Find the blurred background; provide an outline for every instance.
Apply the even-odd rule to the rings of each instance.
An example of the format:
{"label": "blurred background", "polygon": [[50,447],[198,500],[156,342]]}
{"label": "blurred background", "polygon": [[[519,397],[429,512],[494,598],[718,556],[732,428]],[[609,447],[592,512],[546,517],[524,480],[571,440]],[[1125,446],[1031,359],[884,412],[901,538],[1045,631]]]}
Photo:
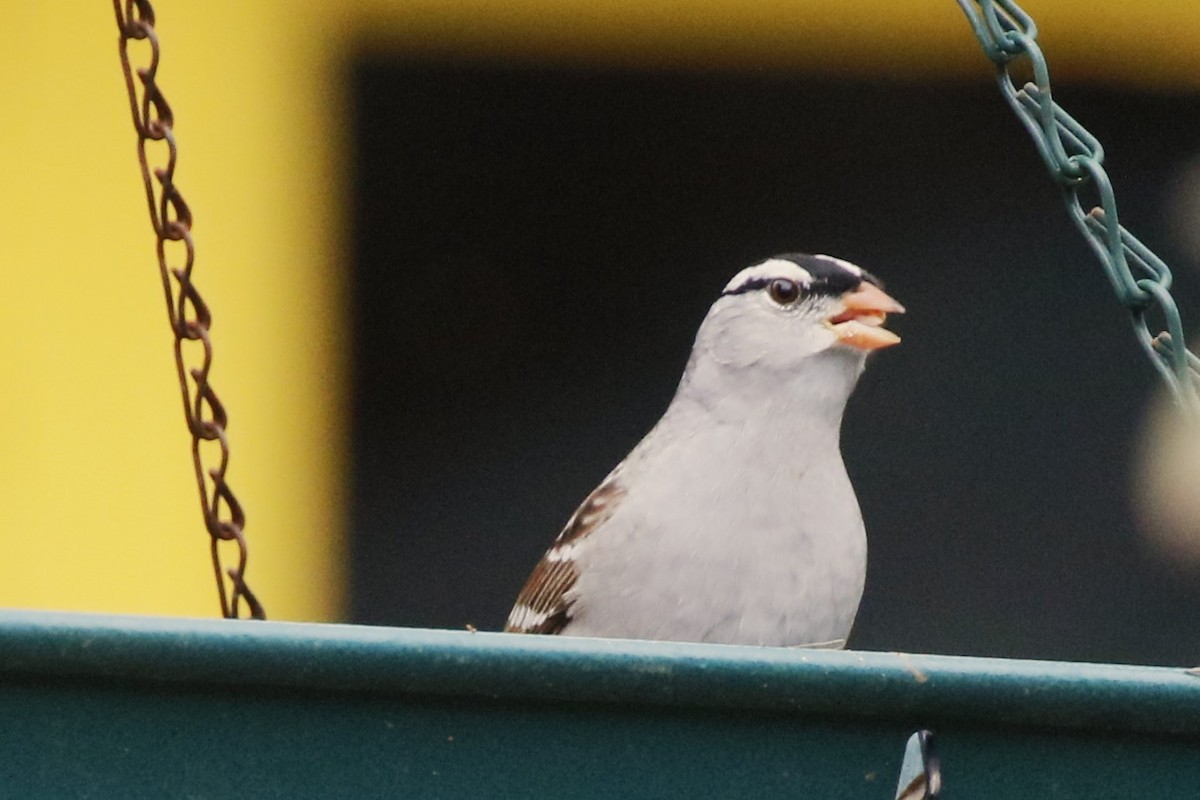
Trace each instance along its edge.
{"label": "blurred background", "polygon": [[[345,4],[268,1],[160,3],[161,84],[176,113],[180,185],[196,216],[197,282],[214,312],[214,384],[230,411],[231,483],[248,510],[249,578],[272,618],[497,629],[528,572],[580,500],[655,422],[673,393],[698,323],[730,274],[773,253],[797,250],[841,255],[881,275],[910,313],[894,322],[904,344],[875,357],[847,411],[842,446],[867,520],[871,551],[867,590],[850,646],[871,649],[1192,665],[1200,662],[1200,440],[1176,421],[1094,257],[1074,230],[1029,138],[1001,99],[988,64],[954,1],[783,0],[418,0]],[[65,5],[25,4],[5,14],[16,36],[0,52],[0,313],[7,335],[0,337],[0,517],[5,524],[0,606],[208,616],[217,613],[205,535],[200,521],[110,7],[78,0]],[[1135,4],[1029,0],[1024,6],[1038,21],[1060,102],[1104,143],[1124,222],[1176,269],[1176,296],[1192,331],[1200,318],[1200,11],[1192,0]]]}

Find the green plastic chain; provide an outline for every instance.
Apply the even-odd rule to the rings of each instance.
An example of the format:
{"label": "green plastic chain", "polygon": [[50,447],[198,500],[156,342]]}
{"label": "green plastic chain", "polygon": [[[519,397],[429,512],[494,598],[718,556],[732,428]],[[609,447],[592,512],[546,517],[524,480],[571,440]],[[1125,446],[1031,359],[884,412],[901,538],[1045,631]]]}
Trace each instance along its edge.
{"label": "green plastic chain", "polygon": [[[958,0],[988,58],[995,64],[1000,91],[1030,134],[1052,177],[1061,185],[1069,215],[1103,265],[1120,302],[1131,312],[1135,335],[1155,367],[1170,388],[1179,406],[1193,419],[1200,419],[1200,358],[1187,349],[1180,313],[1170,292],[1172,277],[1167,265],[1119,223],[1114,193],[1103,163],[1104,152],[1100,142],[1053,100],[1047,64],[1037,40],[1037,28],[1033,19],[1012,0]],[[1018,88],[1009,67],[1024,55],[1033,71],[1034,81]],[[1085,212],[1080,195],[1090,184],[1099,196],[1099,206]],[[1147,318],[1156,308],[1165,320],[1166,331],[1151,335]]]}

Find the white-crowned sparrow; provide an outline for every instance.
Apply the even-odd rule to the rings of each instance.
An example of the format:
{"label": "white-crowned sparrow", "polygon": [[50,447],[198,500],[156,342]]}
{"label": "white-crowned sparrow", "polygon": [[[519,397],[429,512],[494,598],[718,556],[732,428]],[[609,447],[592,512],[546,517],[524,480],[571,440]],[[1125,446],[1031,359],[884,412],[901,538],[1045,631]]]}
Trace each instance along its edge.
{"label": "white-crowned sparrow", "polygon": [[904,311],[869,273],[846,261],[822,255],[785,254],[743,270],[730,281],[703,320],[677,392],[661,420],[585,500],[532,573],[509,616],[505,630],[514,632],[787,646],[842,646],[850,630],[864,589],[866,542],[861,514],[839,452],[839,432],[843,409],[871,351],[898,343],[899,337],[881,327],[887,314]]}

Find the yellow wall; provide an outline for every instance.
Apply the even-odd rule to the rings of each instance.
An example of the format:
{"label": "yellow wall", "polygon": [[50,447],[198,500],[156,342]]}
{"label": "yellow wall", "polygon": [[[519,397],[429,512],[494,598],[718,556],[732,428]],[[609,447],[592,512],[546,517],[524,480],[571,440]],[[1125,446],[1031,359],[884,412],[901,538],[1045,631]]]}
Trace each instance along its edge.
{"label": "yellow wall", "polygon": [[[0,262],[3,266],[0,413],[0,606],[212,615],[216,604],[171,353],[170,338],[116,48],[116,23],[109,3],[75,1],[64,15],[63,4],[16,4],[5,10],[6,46],[0,49]],[[280,3],[159,2],[163,86],[175,109],[180,150],[178,181],[196,216],[197,283],[214,311],[215,360],[212,378],[230,413],[231,483],[247,508],[251,559],[247,576],[274,618],[329,618],[337,613],[341,572],[343,348],[340,270],[334,238],[340,191],[331,161],[333,130],[315,68],[320,58]]]}
{"label": "yellow wall", "polygon": [[[820,69],[923,79],[987,80],[988,69],[952,0],[793,0],[421,0],[344,3],[290,0],[157,2],[164,51],[161,81],[176,112],[180,151],[179,183],[196,214],[197,283],[215,311],[213,382],[230,410],[233,453],[230,480],[249,511],[250,580],[274,618],[336,619],[341,605],[346,360],[341,235],[345,188],[341,179],[342,62],[352,43],[419,51],[621,63],[646,67]],[[115,22],[108,2],[15,3],[3,13],[7,42],[0,50],[0,366],[0,606],[211,615],[215,602],[170,353],[170,344],[117,57]],[[1200,6],[1193,0],[1138,3],[1031,0],[1056,77],[1160,89],[1200,89]]]}
{"label": "yellow wall", "polygon": [[[815,69],[871,75],[889,73],[904,79],[955,76],[975,78],[989,70],[955,0],[708,0],[363,0],[340,12],[351,17],[365,37],[380,45],[443,52],[466,52],[623,63],[639,66],[718,67]],[[1021,5],[1037,19],[1043,44],[1051,56],[1053,75],[1089,82],[1150,87],[1200,87],[1200,4],[1192,0],[1027,0]]]}

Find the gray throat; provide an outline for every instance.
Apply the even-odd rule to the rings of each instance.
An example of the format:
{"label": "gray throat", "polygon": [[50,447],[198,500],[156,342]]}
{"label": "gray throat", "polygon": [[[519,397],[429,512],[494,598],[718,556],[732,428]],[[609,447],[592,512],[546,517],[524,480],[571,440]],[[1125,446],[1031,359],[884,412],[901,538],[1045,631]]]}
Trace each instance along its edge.
{"label": "gray throat", "polygon": [[659,425],[682,428],[677,433],[686,435],[691,427],[697,435],[707,426],[730,426],[756,432],[770,439],[808,442],[817,455],[831,448],[837,451],[841,422],[846,404],[866,363],[862,352],[836,348],[818,353],[805,361],[802,368],[786,374],[760,369],[735,369],[708,357],[693,354],[675,396]]}

